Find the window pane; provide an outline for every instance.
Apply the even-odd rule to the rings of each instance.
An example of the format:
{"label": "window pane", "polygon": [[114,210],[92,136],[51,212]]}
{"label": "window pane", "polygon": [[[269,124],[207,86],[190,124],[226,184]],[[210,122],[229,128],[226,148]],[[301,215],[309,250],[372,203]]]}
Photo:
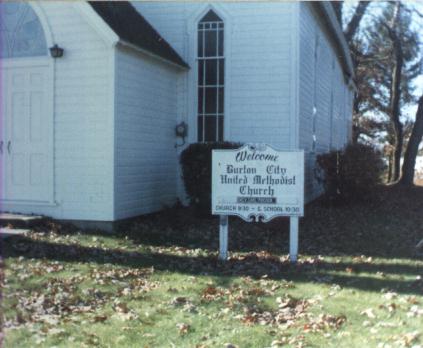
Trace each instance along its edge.
{"label": "window pane", "polygon": [[199,60],[198,63],[198,83],[199,85],[203,85],[203,79],[204,67],[205,61],[203,60]]}
{"label": "window pane", "polygon": [[198,31],[198,57],[202,57],[203,55],[203,31]]}
{"label": "window pane", "polygon": [[215,12],[211,10],[209,10],[206,15],[202,18],[201,22],[212,22],[221,21],[221,19],[217,16]]}
{"label": "window pane", "polygon": [[219,84],[222,85],[224,84],[224,59],[219,59]]}
{"label": "window pane", "polygon": [[222,87],[218,88],[219,92],[218,91],[219,97],[219,111],[217,112],[222,113],[224,112],[224,89],[225,88]]}
{"label": "window pane", "polygon": [[204,93],[204,89],[202,88],[198,88],[198,112],[199,114],[204,113],[203,107],[203,103],[204,97],[203,99]]}
{"label": "window pane", "polygon": [[217,32],[213,30],[209,30],[205,32],[205,56],[208,57],[212,57],[217,55],[216,44],[217,36]]}
{"label": "window pane", "polygon": [[197,138],[199,142],[205,141],[203,139],[203,117],[199,116],[197,120],[198,123],[197,127],[198,131]]}
{"label": "window pane", "polygon": [[20,57],[43,56],[47,56],[47,47],[42,26],[36,14],[30,6],[24,2],[16,3],[0,2],[0,39],[1,43],[0,54],[0,58],[13,57]]}
{"label": "window pane", "polygon": [[218,119],[218,141],[223,141],[224,125],[223,120],[223,116],[219,116]]}
{"label": "window pane", "polygon": [[211,59],[206,61],[206,85],[216,85],[217,83],[217,60],[215,59]]}
{"label": "window pane", "polygon": [[205,141],[215,141],[217,140],[216,127],[216,117],[214,116],[206,116],[205,119]]}
{"label": "window pane", "polygon": [[224,39],[223,30],[219,30],[218,35],[219,36],[218,53],[219,56],[224,56]]}
{"label": "window pane", "polygon": [[205,88],[205,113],[216,113],[217,111],[217,89],[214,87],[207,87],[209,88]]}

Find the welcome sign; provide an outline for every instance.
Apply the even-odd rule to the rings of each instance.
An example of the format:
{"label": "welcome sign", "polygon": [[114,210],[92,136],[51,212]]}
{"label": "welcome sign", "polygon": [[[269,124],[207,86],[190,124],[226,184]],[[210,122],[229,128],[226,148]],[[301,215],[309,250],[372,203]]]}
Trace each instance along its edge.
{"label": "welcome sign", "polygon": [[213,150],[212,163],[212,215],[236,215],[247,221],[258,221],[267,222],[278,216],[294,216],[298,217],[304,215],[304,151],[278,151],[267,145],[254,145],[248,144],[236,150]]}

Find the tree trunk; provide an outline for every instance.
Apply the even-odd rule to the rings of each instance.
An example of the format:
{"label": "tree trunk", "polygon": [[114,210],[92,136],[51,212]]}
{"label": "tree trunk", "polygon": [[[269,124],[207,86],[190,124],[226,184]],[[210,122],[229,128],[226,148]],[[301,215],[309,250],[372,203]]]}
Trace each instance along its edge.
{"label": "tree trunk", "polygon": [[392,167],[393,161],[393,156],[391,151],[388,156],[388,170],[387,183],[390,183],[392,181],[393,171],[393,165]]}
{"label": "tree trunk", "polygon": [[394,46],[396,46],[395,51],[395,64],[392,73],[391,99],[390,108],[391,120],[393,125],[394,131],[394,139],[395,137],[394,145],[393,168],[393,174],[391,180],[396,181],[400,178],[400,163],[402,151],[403,143],[403,128],[402,124],[400,120],[400,108],[401,86],[400,87],[401,79],[401,74],[403,61],[402,56],[401,44],[397,37],[395,40]]}
{"label": "tree trunk", "polygon": [[400,176],[400,163],[403,144],[403,127],[400,118],[401,83],[401,76],[403,65],[403,54],[401,40],[396,31],[396,26],[397,26],[400,14],[401,3],[399,1],[396,5],[396,11],[391,26],[388,30],[393,44],[394,60],[394,66],[392,72],[392,78],[390,96],[390,106],[389,108],[391,120],[394,130],[394,147],[393,170],[392,181],[397,181]]}
{"label": "tree trunk", "polygon": [[[358,67],[357,55],[359,54],[358,48],[356,48],[353,42],[353,38],[359,28],[360,23],[363,17],[370,2],[368,1],[359,1],[354,13],[350,21],[347,25],[346,31],[344,32],[351,54],[353,61],[355,72],[357,71]],[[360,113],[360,105],[361,101],[360,98],[359,93],[355,93],[354,98],[353,111],[354,123],[352,131],[352,142],[357,143],[360,136],[360,117],[362,116]],[[333,5],[339,21],[341,23],[341,27],[343,26],[342,19],[343,2],[332,1]]]}
{"label": "tree trunk", "polygon": [[359,109],[359,98],[356,92],[354,96],[353,107],[353,121],[352,138],[352,142],[353,144],[357,144],[361,132],[360,128],[359,119],[360,110]]}
{"label": "tree trunk", "polygon": [[393,160],[393,169],[392,182],[396,182],[400,178],[401,162],[401,158],[403,143],[403,135],[402,126],[401,122],[398,121],[394,123],[395,125],[395,145]]}
{"label": "tree trunk", "polygon": [[422,140],[423,136],[423,94],[419,100],[418,104],[418,108],[415,121],[411,135],[405,152],[404,158],[404,162],[402,168],[402,176],[399,183],[410,186],[413,185],[415,168],[416,157],[418,153],[419,144]]}

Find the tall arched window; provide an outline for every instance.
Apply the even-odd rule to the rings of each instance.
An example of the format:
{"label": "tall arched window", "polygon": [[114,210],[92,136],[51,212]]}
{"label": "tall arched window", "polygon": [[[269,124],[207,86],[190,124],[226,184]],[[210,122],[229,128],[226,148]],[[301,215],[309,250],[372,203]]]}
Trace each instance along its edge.
{"label": "tall arched window", "polygon": [[198,63],[198,142],[204,142],[223,141],[224,113],[224,23],[211,9],[201,20],[198,25],[198,51],[197,55]]}
{"label": "tall arched window", "polygon": [[47,56],[47,47],[43,29],[41,24],[37,16],[29,4],[22,2],[0,2],[0,58],[24,57]]}

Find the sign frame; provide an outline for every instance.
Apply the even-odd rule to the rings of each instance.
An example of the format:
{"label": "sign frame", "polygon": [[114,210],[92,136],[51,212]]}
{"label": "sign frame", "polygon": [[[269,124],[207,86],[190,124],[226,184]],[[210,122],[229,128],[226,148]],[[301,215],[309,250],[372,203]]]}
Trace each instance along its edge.
{"label": "sign frame", "polygon": [[[219,226],[219,239],[220,243],[219,254],[219,259],[226,260],[228,255],[228,242],[229,216],[237,216],[247,222],[261,222],[265,223],[270,221],[277,217],[290,217],[290,259],[294,264],[297,260],[298,250],[298,240],[299,218],[304,216],[304,164],[305,160],[304,155],[304,150],[279,150],[267,144],[261,143],[247,143],[237,149],[216,149],[212,151],[212,193],[211,198],[212,202],[212,215],[220,215]],[[300,192],[298,196],[300,200],[299,204],[301,207],[299,212],[291,214],[289,212],[273,213],[267,216],[262,212],[257,211],[247,214],[241,214],[236,211],[223,213],[215,212],[215,204],[217,184],[217,171],[215,167],[217,163],[217,159],[214,153],[238,153],[241,151],[253,151],[254,154],[267,151],[271,153],[276,153],[280,154],[289,153],[294,153],[298,155],[300,161],[298,170],[300,182],[298,185]]]}

